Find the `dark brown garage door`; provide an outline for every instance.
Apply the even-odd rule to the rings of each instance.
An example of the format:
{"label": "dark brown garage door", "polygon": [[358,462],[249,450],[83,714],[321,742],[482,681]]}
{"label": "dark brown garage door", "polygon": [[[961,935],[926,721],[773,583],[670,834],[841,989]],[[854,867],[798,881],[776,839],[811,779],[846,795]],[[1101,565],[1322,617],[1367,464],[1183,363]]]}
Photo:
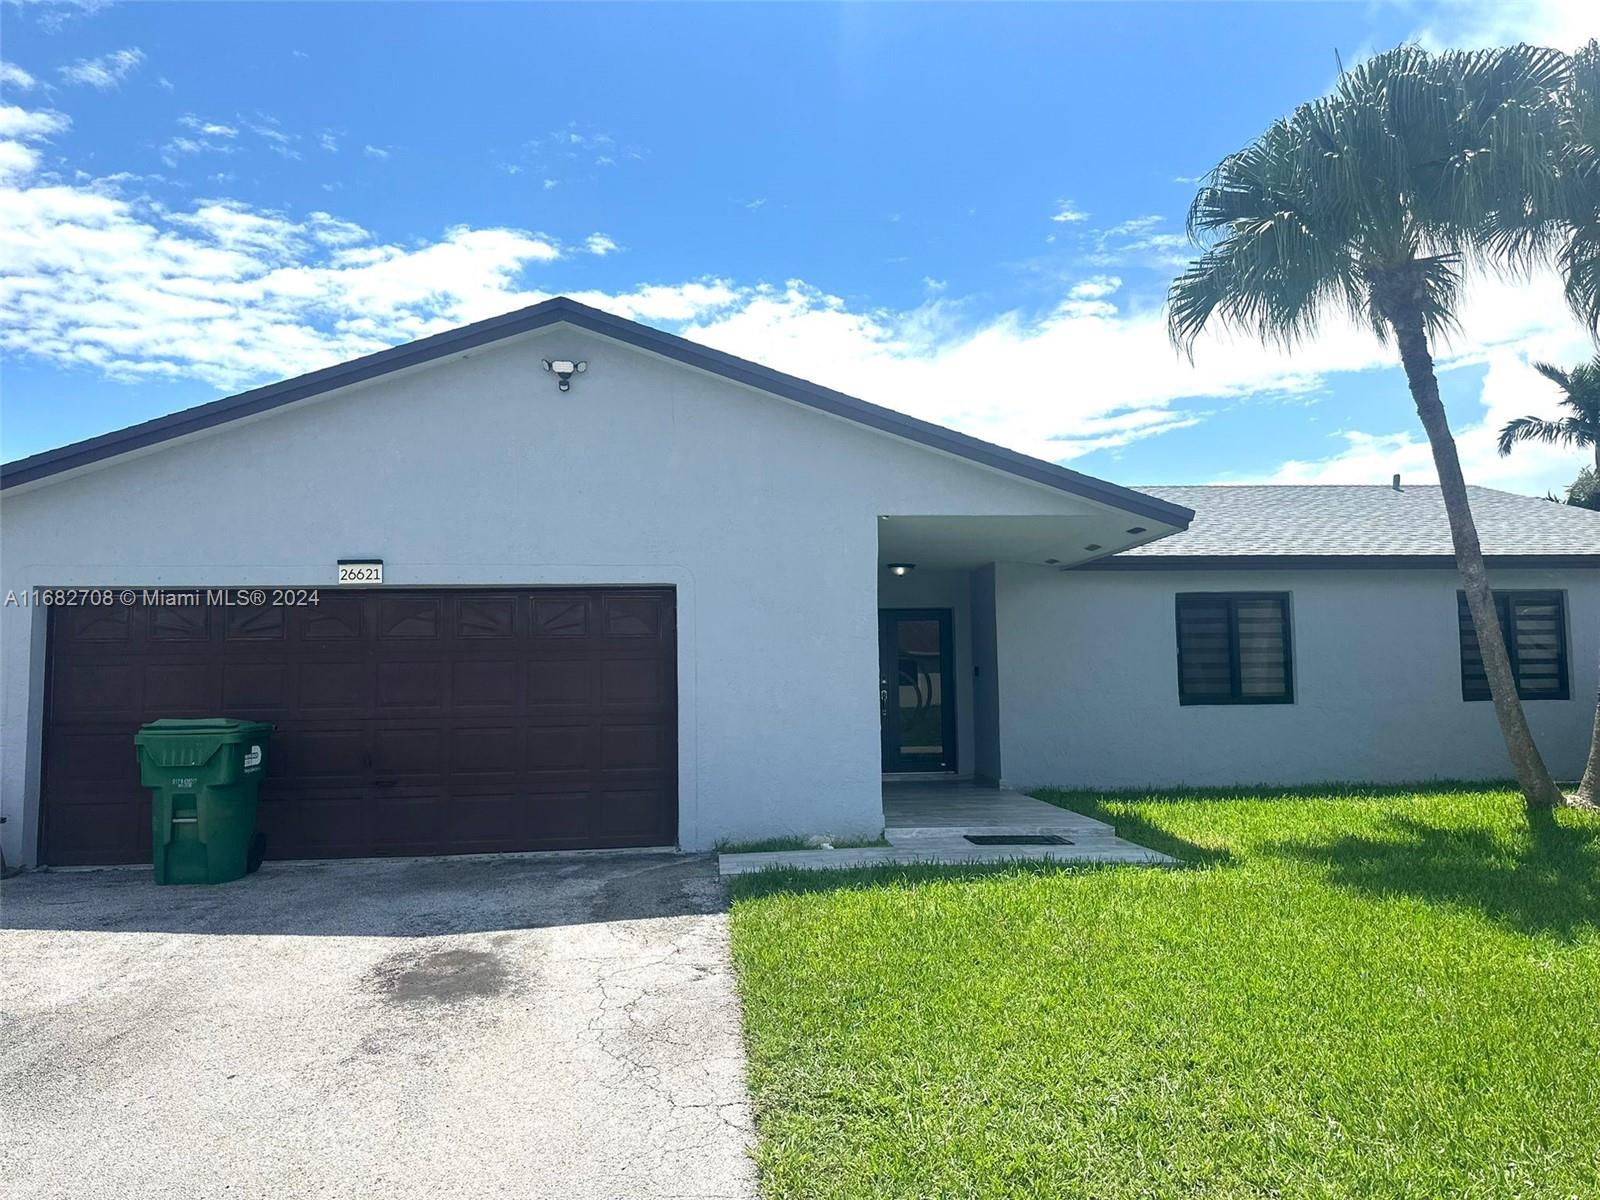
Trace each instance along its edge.
{"label": "dark brown garage door", "polygon": [[131,737],[142,723],[161,717],[220,715],[253,718],[277,724],[259,818],[271,857],[338,857],[668,845],[676,841],[676,707],[674,594],[662,589],[423,591],[323,589],[315,607],[231,607],[216,603],[59,608],[52,611],[45,739],[43,858],[54,866],[150,860],[149,803],[139,783]]}

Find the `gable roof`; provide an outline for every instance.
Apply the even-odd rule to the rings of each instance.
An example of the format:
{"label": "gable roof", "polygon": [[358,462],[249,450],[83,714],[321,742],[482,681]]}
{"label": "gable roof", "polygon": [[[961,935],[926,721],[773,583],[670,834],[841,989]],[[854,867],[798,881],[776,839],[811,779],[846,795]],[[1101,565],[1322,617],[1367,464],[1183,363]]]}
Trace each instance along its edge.
{"label": "gable roof", "polygon": [[[1454,552],[1441,490],[1437,485],[1404,485],[1400,490],[1381,485],[1152,486],[1147,493],[1190,507],[1197,513],[1189,529],[1075,569],[1269,566],[1454,565]],[[1469,484],[1469,497],[1485,556],[1501,565],[1600,565],[1600,512]]]}
{"label": "gable roof", "polygon": [[1193,513],[1183,506],[1052,464],[868,402],[562,297],[276,383],[0,465],[0,489],[8,489],[211,428],[558,323],[566,323],[804,405],[1047,486],[1180,528],[1186,526]]}

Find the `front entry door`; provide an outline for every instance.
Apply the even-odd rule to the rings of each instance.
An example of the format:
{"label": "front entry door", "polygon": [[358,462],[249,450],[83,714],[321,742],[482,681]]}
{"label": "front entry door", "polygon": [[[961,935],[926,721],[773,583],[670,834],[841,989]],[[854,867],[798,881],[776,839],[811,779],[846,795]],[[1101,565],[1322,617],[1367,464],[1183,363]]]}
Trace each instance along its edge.
{"label": "front entry door", "polygon": [[884,772],[957,771],[952,656],[951,613],[949,609],[880,610],[880,708],[882,728],[882,765]]}

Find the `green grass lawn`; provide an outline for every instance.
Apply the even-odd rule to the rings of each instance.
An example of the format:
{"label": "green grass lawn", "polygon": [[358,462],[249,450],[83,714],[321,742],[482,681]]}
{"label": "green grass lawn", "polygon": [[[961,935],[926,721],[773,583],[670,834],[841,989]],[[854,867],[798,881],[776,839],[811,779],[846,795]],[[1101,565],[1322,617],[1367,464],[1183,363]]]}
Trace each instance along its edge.
{"label": "green grass lawn", "polygon": [[1566,810],[1531,822],[1511,792],[1462,789],[1423,794],[1394,791],[1090,796],[1050,792],[1044,798],[1112,821],[1123,835],[1185,857],[1185,869],[877,869],[843,873],[770,873],[733,879],[732,941],[744,1002],[763,1185],[771,1197],[1585,1197],[1600,1196],[1600,819]]}

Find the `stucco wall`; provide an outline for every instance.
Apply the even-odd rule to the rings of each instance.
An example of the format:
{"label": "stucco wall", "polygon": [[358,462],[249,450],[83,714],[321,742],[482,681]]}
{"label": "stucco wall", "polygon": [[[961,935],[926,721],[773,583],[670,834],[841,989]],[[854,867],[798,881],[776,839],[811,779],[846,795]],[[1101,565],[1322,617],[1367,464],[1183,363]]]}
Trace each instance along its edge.
{"label": "stucco wall", "polygon": [[[997,588],[1004,777],[1009,785],[1063,784],[1105,787],[1165,784],[1303,783],[1332,780],[1403,781],[1437,778],[1506,778],[1510,769],[1490,703],[1461,700],[1455,574],[1450,570],[1374,571],[1055,572],[1048,569],[1001,565]],[[1174,596],[1178,591],[1252,591],[1290,592],[1296,700],[1288,705],[1179,706],[1177,689]],[[1529,720],[1553,773],[1571,779],[1581,773],[1594,714],[1600,639],[1600,571],[1495,571],[1494,587],[1561,589],[1567,593],[1571,700],[1528,702]]]}
{"label": "stucco wall", "polygon": [[[685,847],[783,832],[874,833],[881,823],[877,695],[877,517],[881,514],[1048,514],[1085,512],[1084,501],[833,418],[570,327],[555,327],[19,492],[0,501],[0,587],[19,592],[42,585],[331,585],[338,557],[383,558],[387,583],[402,585],[659,584],[678,588],[681,841]],[[8,862],[30,861],[35,849],[44,644],[41,610],[9,607],[0,612],[3,839]],[[564,395],[540,366],[540,357],[587,358],[590,368]]]}

